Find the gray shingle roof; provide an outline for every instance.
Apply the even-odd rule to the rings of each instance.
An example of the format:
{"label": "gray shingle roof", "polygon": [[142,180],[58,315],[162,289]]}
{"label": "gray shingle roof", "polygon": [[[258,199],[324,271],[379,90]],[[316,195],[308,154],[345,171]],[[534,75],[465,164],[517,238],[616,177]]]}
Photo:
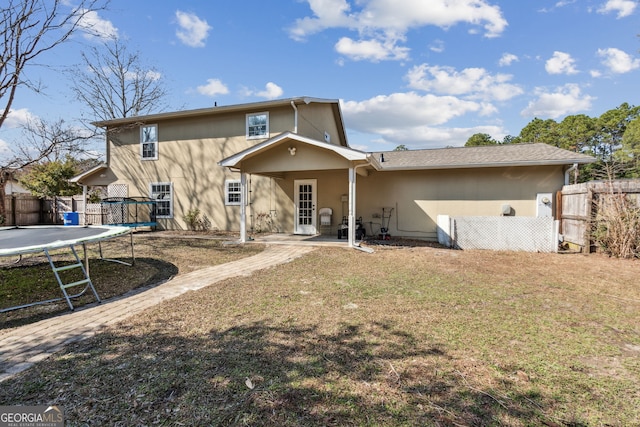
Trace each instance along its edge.
{"label": "gray shingle roof", "polygon": [[576,163],[582,164],[594,162],[595,158],[590,156],[558,148],[542,143],[533,144],[516,144],[470,147],[418,150],[378,152],[373,154],[379,163],[382,155],[385,161],[380,163],[381,170],[406,169],[437,169],[518,166],[549,165],[566,165]]}

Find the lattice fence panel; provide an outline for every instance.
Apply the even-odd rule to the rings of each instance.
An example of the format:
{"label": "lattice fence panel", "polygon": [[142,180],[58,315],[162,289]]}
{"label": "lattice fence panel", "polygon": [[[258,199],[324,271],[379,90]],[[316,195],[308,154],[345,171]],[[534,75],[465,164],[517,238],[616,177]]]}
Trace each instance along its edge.
{"label": "lattice fence panel", "polygon": [[553,218],[547,217],[453,217],[451,225],[452,242],[455,247],[462,249],[482,249],[537,252],[556,252],[558,247],[557,223]]}
{"label": "lattice fence panel", "polygon": [[[128,222],[128,213],[123,205],[114,205],[106,204],[102,206],[102,214],[103,216],[102,221],[107,224],[120,224]],[[125,184],[112,184],[107,187],[107,192],[108,198],[124,198],[128,197],[128,186]]]}

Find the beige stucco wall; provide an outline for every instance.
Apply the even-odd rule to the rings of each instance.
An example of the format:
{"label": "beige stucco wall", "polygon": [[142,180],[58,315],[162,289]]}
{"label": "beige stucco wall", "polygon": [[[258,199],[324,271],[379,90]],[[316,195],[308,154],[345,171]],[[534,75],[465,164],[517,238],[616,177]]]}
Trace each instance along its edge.
{"label": "beige stucco wall", "polygon": [[[246,114],[264,112],[257,110],[207,116],[175,119],[152,123],[158,125],[158,160],[140,160],[140,129],[137,125],[111,133],[108,141],[109,169],[105,178],[93,177],[83,183],[88,185],[127,184],[130,197],[140,196],[148,198],[150,182],[169,182],[173,184],[174,215],[172,219],[158,219],[160,228],[175,229],[185,229],[186,225],[182,218],[188,210],[198,208],[214,227],[225,230],[239,230],[240,207],[224,205],[226,179],[240,179],[240,175],[218,166],[217,162],[263,141],[265,139],[246,139]],[[332,143],[339,143],[337,130],[330,104],[304,104],[299,106],[298,134],[323,141],[325,130],[332,134]],[[271,178],[253,174],[251,178],[252,192],[252,205],[248,208],[249,220],[255,212],[277,212],[276,206],[292,204],[279,185],[275,184]],[[269,137],[294,130],[294,110],[290,105],[269,110]],[[291,215],[283,213],[278,222],[292,225],[293,206],[289,206]],[[304,159],[309,154],[302,150],[298,159]],[[285,147],[281,147],[286,153],[287,162],[291,157]],[[254,197],[258,193],[262,197]]]}
{"label": "beige stucco wall", "polygon": [[536,193],[552,193],[561,190],[564,181],[563,166],[548,166],[546,167],[524,167],[492,168],[374,173],[365,178],[358,177],[358,185],[357,216],[362,216],[364,222],[368,224],[367,233],[371,228],[375,234],[381,223],[381,218],[373,218],[377,214],[382,215],[382,208],[393,208],[390,220],[384,220],[392,235],[436,239],[436,216],[442,214],[454,216],[501,216],[503,205],[510,205],[515,216],[536,216]]}
{"label": "beige stucco wall", "polygon": [[312,104],[303,104],[298,106],[298,133],[320,141],[325,141],[325,132],[330,135],[330,143],[338,145],[345,145],[345,142],[339,139],[339,133],[334,112],[330,106],[326,104],[310,103]]}
{"label": "beige stucco wall", "polygon": [[[307,171],[337,169],[348,169],[350,162],[335,152],[307,144],[286,140],[275,146],[271,147],[269,150],[258,154],[242,162],[242,169],[251,173],[278,173],[284,171]],[[296,148],[295,155],[291,155],[289,148]]]}
{"label": "beige stucco wall", "polygon": [[[366,176],[357,175],[356,219],[361,216],[368,234],[378,234],[382,223],[382,207],[386,216],[393,207],[390,219],[384,218],[384,226],[389,228],[390,235],[436,240],[436,219],[439,214],[470,216],[500,216],[503,204],[511,205],[515,216],[536,216],[536,194],[541,193],[554,193],[561,190],[564,181],[563,166],[536,167],[491,168],[425,171],[373,172]],[[343,215],[348,215],[348,203],[342,201],[342,197],[348,195],[348,171],[344,169],[327,171],[290,172],[275,182],[285,193],[286,203],[279,207],[279,217],[288,219],[282,223],[283,230],[289,232],[293,230],[293,215],[294,183],[296,179],[317,179],[317,209],[328,207],[333,209],[333,226],[331,230],[319,229],[324,233],[336,234]]]}

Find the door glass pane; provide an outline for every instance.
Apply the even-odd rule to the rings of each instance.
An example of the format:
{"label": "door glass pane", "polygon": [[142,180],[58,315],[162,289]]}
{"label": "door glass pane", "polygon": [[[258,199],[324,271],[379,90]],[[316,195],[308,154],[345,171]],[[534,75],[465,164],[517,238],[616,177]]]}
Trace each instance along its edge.
{"label": "door glass pane", "polygon": [[308,184],[300,184],[299,187],[299,195],[298,218],[298,223],[301,225],[311,225],[312,223],[313,208],[312,201],[312,186]]}

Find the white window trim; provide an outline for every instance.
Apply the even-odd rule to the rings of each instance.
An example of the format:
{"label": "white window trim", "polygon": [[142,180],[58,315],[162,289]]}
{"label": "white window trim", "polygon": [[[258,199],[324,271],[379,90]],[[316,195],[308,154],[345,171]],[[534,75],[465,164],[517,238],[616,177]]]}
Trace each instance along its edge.
{"label": "white window trim", "polygon": [[[240,206],[242,202],[242,197],[241,180],[239,179],[229,179],[225,180],[225,198],[224,202],[226,206]],[[229,194],[231,194],[229,190],[229,185],[231,184],[238,184],[240,185],[239,190],[239,192],[233,192],[233,194],[239,194],[239,201],[237,202],[230,202],[229,199]]]}
{"label": "white window trim", "polygon": [[[255,113],[246,114],[246,119],[245,123],[246,131],[246,137],[248,140],[257,139],[268,139],[270,134],[269,117],[269,112],[259,112]],[[261,135],[249,136],[249,118],[253,116],[258,116],[260,115],[266,115],[266,131],[265,135]]]}
{"label": "white window trim", "polygon": [[174,210],[174,205],[173,198],[174,200],[173,182],[150,182],[149,185],[149,195],[152,200],[161,200],[154,197],[153,194],[153,186],[155,185],[159,186],[160,185],[169,185],[169,215],[161,215],[156,212],[156,218],[162,218],[169,219],[173,218]]}
{"label": "white window trim", "polygon": [[[140,156],[141,160],[145,161],[152,160],[158,160],[158,152],[159,148],[158,135],[158,126],[155,124],[151,125],[142,125],[140,128]],[[150,127],[155,127],[155,132],[156,140],[154,143],[154,157],[144,157],[143,153],[144,153],[143,146],[144,148],[144,142],[143,135],[144,129]]]}

